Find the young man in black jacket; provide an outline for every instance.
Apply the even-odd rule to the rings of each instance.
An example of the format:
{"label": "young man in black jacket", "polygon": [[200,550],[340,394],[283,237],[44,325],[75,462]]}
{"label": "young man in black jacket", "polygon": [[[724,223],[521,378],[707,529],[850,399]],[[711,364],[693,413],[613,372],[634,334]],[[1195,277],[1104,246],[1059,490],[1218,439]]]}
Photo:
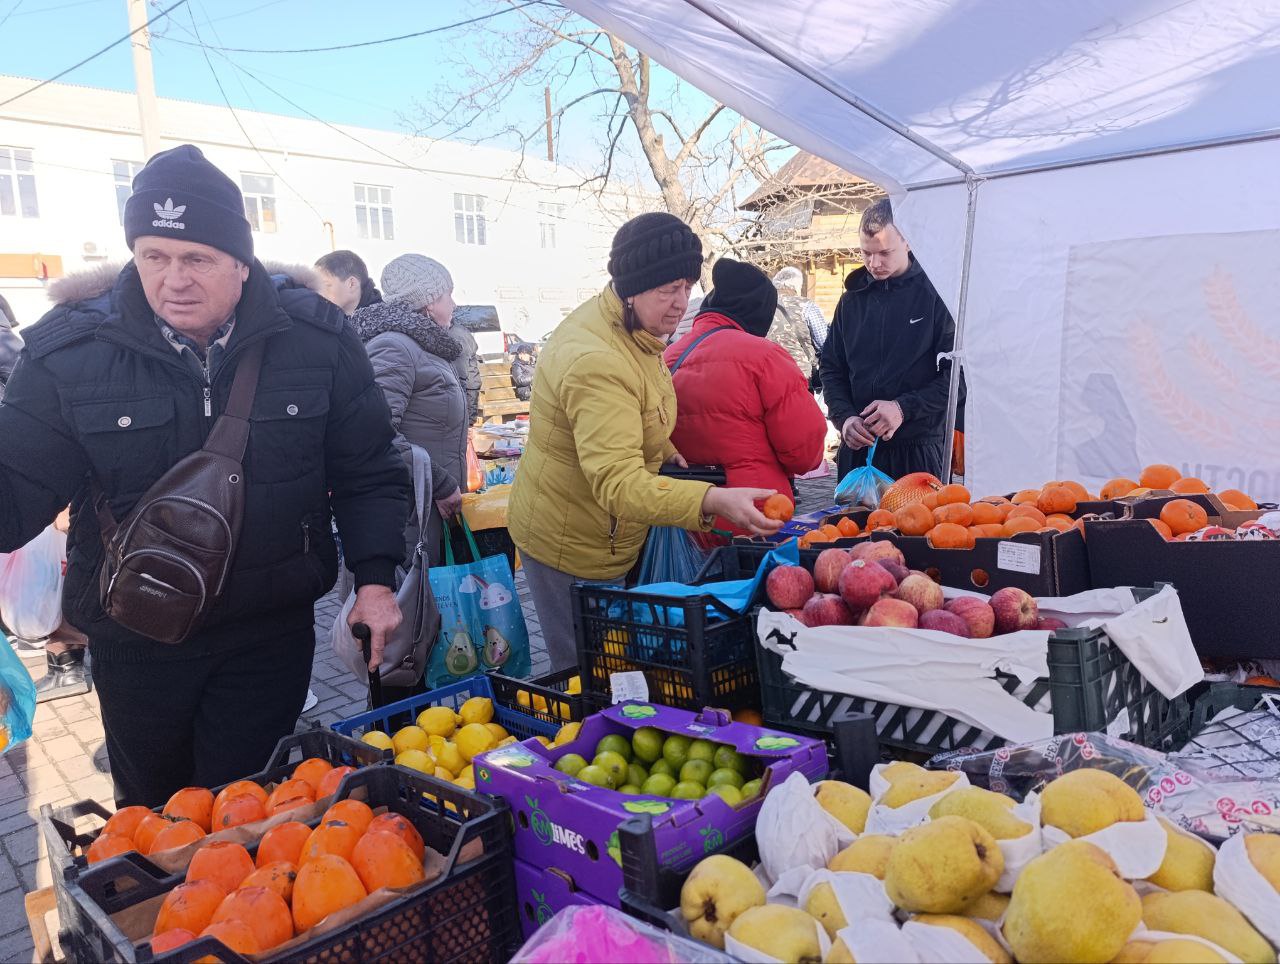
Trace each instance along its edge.
{"label": "young man in black jacket", "polygon": [[829,417],[843,439],[837,458],[838,477],[865,463],[867,447],[879,440],[873,465],[895,479],[920,470],[943,477],[946,410],[950,379],[950,362],[937,357],[952,350],[955,330],[952,317],[894,223],[888,198],[872,204],[861,217],[860,236],[864,266],[849,274],[820,359],[820,375]]}
{"label": "young man in black jacket", "polygon": [[[136,178],[125,208],[125,236],[135,259],[116,274],[74,280],[54,310],[24,332],[26,343],[0,410],[0,552],[21,547],[71,504],[63,617],[87,636],[118,803],[156,806],[183,785],[213,787],[262,769],[279,738],[292,732],[306,695],[315,644],[313,604],[335,581],[338,559],[329,519],[335,514],[358,591],[351,618],[371,626],[376,659],[401,616],[393,593],[409,499],[409,473],[395,450],[389,413],[362,345],[338,308],[314,292],[268,274],[256,258],[239,188],[190,144],[154,156]],[[98,577],[106,554],[91,495],[99,487],[115,520],[124,520],[144,493],[173,465],[201,447],[228,402],[234,375],[249,345],[265,343],[244,459],[244,520],[224,591],[195,635],[173,646],[131,632],[104,613]]]}

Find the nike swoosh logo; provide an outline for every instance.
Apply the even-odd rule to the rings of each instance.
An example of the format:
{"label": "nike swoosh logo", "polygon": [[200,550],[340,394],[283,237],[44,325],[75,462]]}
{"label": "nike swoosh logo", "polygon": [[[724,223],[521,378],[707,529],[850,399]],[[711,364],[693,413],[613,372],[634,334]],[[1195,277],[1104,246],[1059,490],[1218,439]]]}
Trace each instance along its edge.
{"label": "nike swoosh logo", "polygon": [[915,324],[923,320],[923,316],[919,318],[915,318],[909,319],[909,324]]}

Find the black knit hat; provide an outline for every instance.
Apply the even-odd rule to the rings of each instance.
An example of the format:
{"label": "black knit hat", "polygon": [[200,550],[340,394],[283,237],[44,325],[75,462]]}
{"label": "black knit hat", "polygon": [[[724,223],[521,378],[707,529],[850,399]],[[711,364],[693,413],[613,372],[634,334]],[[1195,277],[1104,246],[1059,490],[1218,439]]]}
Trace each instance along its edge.
{"label": "black knit hat", "polygon": [[187,144],[154,155],[134,178],[133,192],[125,203],[124,222],[126,243],[132,251],[136,238],[143,236],[157,236],[206,244],[229,254],[245,264],[251,263],[254,257],[251,227],[245,216],[242,192],[229,177],[208,161],[197,147]]}
{"label": "black knit hat", "polygon": [[694,232],[679,218],[664,212],[652,212],[635,217],[620,227],[614,237],[607,267],[616,293],[623,299],[677,280],[695,280],[700,276],[702,261],[702,245]]}
{"label": "black knit hat", "polygon": [[753,265],[722,257],[714,266],[712,272],[713,288],[702,301],[699,313],[714,312],[724,315],[741,325],[747,332],[765,338],[772,325],[778,301],[778,291],[766,274]]}

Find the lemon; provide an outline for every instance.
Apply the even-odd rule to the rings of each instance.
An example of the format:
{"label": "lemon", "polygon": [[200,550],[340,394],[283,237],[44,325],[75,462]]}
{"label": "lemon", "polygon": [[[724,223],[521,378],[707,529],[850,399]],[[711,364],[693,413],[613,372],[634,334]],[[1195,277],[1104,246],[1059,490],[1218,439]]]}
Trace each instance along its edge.
{"label": "lemon", "polygon": [[561,719],[568,720],[570,716],[570,709],[568,703],[561,702],[556,704],[557,710],[557,714]]}
{"label": "lemon", "polygon": [[434,755],[438,756],[440,750],[447,746],[449,741],[444,737],[437,734],[429,734],[428,738],[431,750]]}
{"label": "lemon", "polygon": [[464,724],[487,724],[493,719],[494,713],[493,703],[491,699],[484,697],[474,697],[464,702],[458,714]]}
{"label": "lemon", "polygon": [[547,737],[543,735],[538,735],[534,738],[543,746],[549,748],[553,746],[552,741]]}
{"label": "lemon", "polygon": [[474,768],[472,764],[467,764],[464,768],[457,773],[456,779],[461,780],[468,779],[474,782]]}
{"label": "lemon", "polygon": [[437,765],[434,770],[434,776],[440,779],[451,782],[453,781],[454,777],[453,773],[446,768],[442,766]]}
{"label": "lemon", "polygon": [[456,728],[455,715],[449,707],[430,707],[421,712],[417,719],[418,726],[427,733],[447,738],[453,734]]}
{"label": "lemon", "polygon": [[466,789],[473,790],[475,789],[475,784],[473,779],[460,777],[454,781],[455,785]]}
{"label": "lemon", "polygon": [[398,730],[392,738],[392,747],[397,755],[409,749],[426,750],[429,745],[427,733],[418,726],[411,725]]}
{"label": "lemon", "polygon": [[525,691],[519,691],[517,694],[517,702],[519,706],[526,709],[530,708],[531,702],[529,693]]}
{"label": "lemon", "polygon": [[395,764],[428,774],[433,773],[436,769],[435,765],[429,754],[420,749],[407,749],[397,754],[395,758]]}
{"label": "lemon", "polygon": [[361,740],[365,743],[378,749],[389,750],[393,749],[393,742],[391,737],[383,731],[377,730],[371,730],[361,736]]}
{"label": "lemon", "polygon": [[581,722],[571,722],[565,724],[560,728],[555,737],[553,743],[556,745],[564,745],[571,742],[576,739],[581,726]]}
{"label": "lemon", "polygon": [[496,723],[489,722],[484,724],[493,736],[496,741],[501,741],[507,738],[510,734],[500,725]]}
{"label": "lemon", "polygon": [[482,724],[472,723],[463,726],[455,736],[455,746],[465,760],[469,763],[478,755],[494,747],[495,741],[491,732]]}
{"label": "lemon", "polygon": [[458,747],[452,743],[448,743],[436,753],[436,762],[453,773],[459,773],[466,767],[467,761],[459,751]]}
{"label": "lemon", "polygon": [[545,713],[548,712],[548,705],[546,700],[543,696],[535,694],[533,697],[533,709],[537,712]]}
{"label": "lemon", "polygon": [[580,676],[574,676],[568,681],[567,690],[568,695],[579,695],[582,691],[582,685]]}
{"label": "lemon", "polygon": [[518,742],[516,737],[512,736],[507,736],[507,737],[498,742],[497,745],[498,747],[510,745]]}

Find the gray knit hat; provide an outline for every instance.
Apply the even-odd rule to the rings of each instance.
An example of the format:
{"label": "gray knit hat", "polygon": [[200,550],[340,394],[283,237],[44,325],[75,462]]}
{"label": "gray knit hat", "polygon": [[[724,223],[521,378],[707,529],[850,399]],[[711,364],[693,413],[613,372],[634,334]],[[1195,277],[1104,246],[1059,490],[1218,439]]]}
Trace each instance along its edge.
{"label": "gray knit hat", "polygon": [[393,259],[383,270],[380,277],[380,286],[385,300],[405,303],[412,310],[420,310],[453,290],[454,284],[450,273],[440,262],[420,254],[406,254]]}

